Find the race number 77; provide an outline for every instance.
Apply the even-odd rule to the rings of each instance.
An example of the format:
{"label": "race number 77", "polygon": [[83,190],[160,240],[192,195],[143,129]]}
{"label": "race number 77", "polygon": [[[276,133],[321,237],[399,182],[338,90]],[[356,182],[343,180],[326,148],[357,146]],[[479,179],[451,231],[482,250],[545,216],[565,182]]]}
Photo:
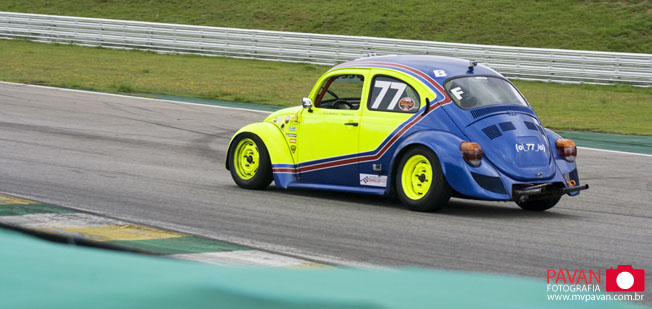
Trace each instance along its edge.
{"label": "race number 77", "polygon": [[407,85],[403,83],[396,82],[380,81],[376,81],[373,88],[382,88],[379,94],[374,101],[371,108],[376,110],[383,100],[385,96],[390,88],[397,90],[388,107],[387,106],[387,110],[393,110],[396,105],[397,104]]}

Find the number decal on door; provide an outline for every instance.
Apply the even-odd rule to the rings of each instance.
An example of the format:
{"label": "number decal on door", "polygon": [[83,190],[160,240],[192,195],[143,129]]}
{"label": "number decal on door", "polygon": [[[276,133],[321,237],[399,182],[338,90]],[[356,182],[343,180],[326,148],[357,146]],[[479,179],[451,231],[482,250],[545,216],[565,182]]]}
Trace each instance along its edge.
{"label": "number decal on door", "polygon": [[369,110],[388,112],[409,113],[416,113],[420,107],[420,97],[416,90],[406,82],[397,78],[383,75],[376,75],[373,79],[371,92],[367,106]]}
{"label": "number decal on door", "polygon": [[371,107],[373,109],[377,109],[383,100],[387,93],[389,89],[395,89],[396,91],[389,105],[387,106],[387,110],[393,110],[400,99],[407,86],[405,83],[383,81],[377,80],[374,84],[374,88],[382,88],[379,94],[374,101]]}

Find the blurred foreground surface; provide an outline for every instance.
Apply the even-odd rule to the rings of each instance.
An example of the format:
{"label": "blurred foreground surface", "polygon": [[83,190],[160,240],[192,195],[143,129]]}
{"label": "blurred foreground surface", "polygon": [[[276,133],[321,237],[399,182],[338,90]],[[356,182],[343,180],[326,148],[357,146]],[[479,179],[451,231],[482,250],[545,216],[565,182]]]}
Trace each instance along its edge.
{"label": "blurred foreground surface", "polygon": [[563,307],[574,308],[581,304],[597,308],[631,308],[635,305],[619,302],[552,302],[546,300],[545,281],[503,276],[423,269],[378,270],[342,269],[323,269],[227,268],[204,264],[50,243],[12,231],[0,230],[0,268],[2,275],[0,279],[0,308],[30,307],[67,308],[74,307],[115,308],[140,308],[217,307],[226,306],[230,308],[397,308],[442,306],[447,307]]}

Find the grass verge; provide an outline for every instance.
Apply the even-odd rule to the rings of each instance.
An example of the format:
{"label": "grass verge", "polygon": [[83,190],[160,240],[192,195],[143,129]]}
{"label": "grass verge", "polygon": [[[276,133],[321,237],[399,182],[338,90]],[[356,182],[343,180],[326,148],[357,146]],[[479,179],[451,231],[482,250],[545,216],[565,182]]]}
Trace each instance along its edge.
{"label": "grass verge", "polygon": [[518,0],[445,0],[429,1],[413,0],[391,1],[360,0],[356,1],[334,0],[326,2],[293,0],[281,1],[252,0],[246,1],[220,0],[73,0],[2,0],[0,4],[0,10],[7,11],[106,18],[243,28],[416,39],[451,42],[534,47],[595,50],[652,53],[652,38],[649,34],[652,27],[652,10],[649,0]]}
{"label": "grass verge", "polygon": [[[13,40],[0,40],[0,54],[4,58],[0,63],[0,80],[24,83],[117,93],[145,94],[152,93],[287,106],[299,105],[301,97],[307,95],[317,79],[328,67],[314,65],[188,55],[164,55],[139,51],[127,51],[54,44],[47,44]],[[652,88],[639,88],[623,86],[565,85],[536,82],[514,81],[534,107],[545,126],[555,129],[646,135],[652,135]]]}

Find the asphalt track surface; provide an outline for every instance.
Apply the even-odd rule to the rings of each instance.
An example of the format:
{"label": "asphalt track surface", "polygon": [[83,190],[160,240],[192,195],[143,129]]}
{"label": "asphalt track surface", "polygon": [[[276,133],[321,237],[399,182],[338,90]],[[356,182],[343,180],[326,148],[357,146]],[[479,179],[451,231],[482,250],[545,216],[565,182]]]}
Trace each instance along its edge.
{"label": "asphalt track surface", "polygon": [[282,190],[272,186],[262,192],[239,189],[224,166],[226,147],[233,133],[243,125],[262,120],[266,114],[260,112],[25,86],[0,83],[0,191],[24,196],[120,218],[301,256],[310,256],[322,261],[358,265],[404,266],[409,265],[515,274],[545,279],[547,269],[608,268],[627,263],[645,269],[648,286],[652,283],[652,156],[635,155],[580,149],[578,160],[581,183],[590,183],[591,189],[574,198],[566,197],[553,209],[542,213],[524,212],[513,203],[454,200],[441,213],[418,213],[405,210],[397,200],[391,198],[305,190]]}

